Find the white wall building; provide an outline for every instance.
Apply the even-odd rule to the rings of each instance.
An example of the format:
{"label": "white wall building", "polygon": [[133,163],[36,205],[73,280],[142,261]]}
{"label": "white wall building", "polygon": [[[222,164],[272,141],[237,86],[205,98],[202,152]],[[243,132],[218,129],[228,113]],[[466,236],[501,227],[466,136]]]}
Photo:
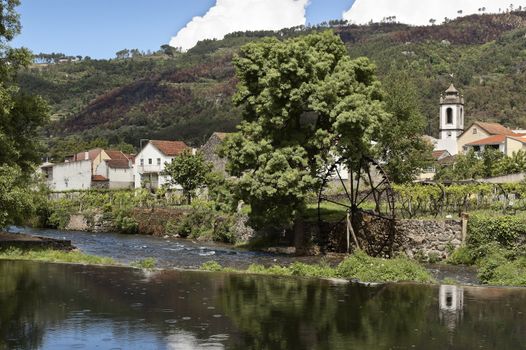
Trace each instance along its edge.
{"label": "white wall building", "polygon": [[117,151],[98,149],[94,149],[89,151],[83,152],[67,157],[65,162],[57,164],[47,163],[41,166],[41,171],[44,175],[51,190],[55,191],[86,190],[94,188],[107,188],[111,189],[134,188],[134,174],[132,157],[121,152]]}
{"label": "white wall building", "polygon": [[54,191],[83,190],[87,190],[91,188],[92,178],[92,162],[89,160],[84,160],[82,161],[78,161],[55,164],[50,168],[47,180],[49,188]]}
{"label": "white wall building", "polygon": [[165,168],[165,164],[172,162],[173,159],[186,151],[194,151],[181,141],[170,141],[150,140],[143,148],[135,158],[134,173],[135,171],[135,188],[147,188],[156,189],[168,183],[169,181],[168,177],[162,174]]}

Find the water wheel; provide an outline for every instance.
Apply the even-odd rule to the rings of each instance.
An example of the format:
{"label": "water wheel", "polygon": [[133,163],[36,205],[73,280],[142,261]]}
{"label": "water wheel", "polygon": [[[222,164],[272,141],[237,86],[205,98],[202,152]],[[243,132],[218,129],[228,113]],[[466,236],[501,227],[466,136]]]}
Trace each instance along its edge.
{"label": "water wheel", "polygon": [[[355,249],[361,249],[371,256],[391,256],[396,233],[395,226],[395,203],[394,196],[389,179],[379,163],[373,159],[364,157],[357,162],[347,159],[340,159],[328,166],[321,185],[318,196],[318,220],[320,236],[320,245],[326,249],[341,251],[343,246],[345,251],[349,252]],[[353,168],[352,164],[356,164]]]}

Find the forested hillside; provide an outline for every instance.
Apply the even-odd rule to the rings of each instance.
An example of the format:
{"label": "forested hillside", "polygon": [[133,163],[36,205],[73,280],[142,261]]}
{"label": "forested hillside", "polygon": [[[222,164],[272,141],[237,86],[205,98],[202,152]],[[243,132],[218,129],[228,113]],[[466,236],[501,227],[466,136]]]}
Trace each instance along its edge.
{"label": "forested hillside", "polygon": [[[139,57],[104,60],[83,59],[77,62],[35,65],[19,77],[22,87],[29,92],[39,94],[49,101],[56,121],[46,130],[52,145],[59,138],[77,136],[86,140],[102,138],[113,144],[123,141],[137,146],[141,138],[181,139],[196,146],[201,143],[214,131],[233,131],[241,113],[232,106],[231,100],[236,84],[231,58],[243,43],[269,36],[283,38],[302,35],[319,30],[326,30],[327,25],[314,28],[293,28],[275,32],[234,33],[221,40],[209,40],[201,42],[189,52],[166,55],[159,53]],[[428,121],[428,133],[436,134],[438,125],[437,116],[439,95],[452,81],[465,94],[468,120],[498,121],[508,126],[526,128],[526,12],[514,12],[497,15],[478,15],[466,17],[440,25],[425,27],[412,27],[396,23],[382,23],[365,26],[346,25],[336,22],[329,26],[338,34],[346,44],[352,57],[366,56],[376,63],[380,80],[388,80],[393,70],[408,70],[420,92],[422,110]]]}

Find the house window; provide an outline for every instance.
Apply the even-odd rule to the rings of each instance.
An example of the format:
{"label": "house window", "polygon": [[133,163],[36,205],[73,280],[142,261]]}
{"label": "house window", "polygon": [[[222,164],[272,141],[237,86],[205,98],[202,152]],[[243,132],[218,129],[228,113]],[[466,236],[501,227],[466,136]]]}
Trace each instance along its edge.
{"label": "house window", "polygon": [[161,158],[157,158],[157,165],[161,165]]}
{"label": "house window", "polygon": [[479,146],[475,146],[474,147],[473,146],[474,152],[479,153],[481,151],[481,147]]}
{"label": "house window", "polygon": [[153,160],[151,159],[152,158],[148,159],[148,164],[151,165],[153,164]]}
{"label": "house window", "polygon": [[144,166],[144,159],[140,159],[140,165],[143,166]]}
{"label": "house window", "polygon": [[476,134],[478,134],[478,132],[477,128],[474,128],[473,131],[474,136]]}
{"label": "house window", "polygon": [[453,124],[453,110],[452,108],[448,108],[446,111],[447,117],[447,124]]}

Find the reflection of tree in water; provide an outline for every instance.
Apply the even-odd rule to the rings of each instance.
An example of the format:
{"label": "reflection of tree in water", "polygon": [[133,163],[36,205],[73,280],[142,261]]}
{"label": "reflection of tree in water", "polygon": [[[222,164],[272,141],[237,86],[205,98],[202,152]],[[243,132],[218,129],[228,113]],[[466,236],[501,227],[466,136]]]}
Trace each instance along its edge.
{"label": "reflection of tree in water", "polygon": [[[393,348],[442,349],[449,344],[449,349],[468,349],[481,342],[480,332],[488,334],[513,348],[521,348],[517,339],[510,339],[501,324],[507,324],[511,327],[524,329],[525,325],[517,326],[512,313],[501,313],[497,305],[473,304],[472,315],[489,314],[482,328],[478,320],[460,326],[452,340],[449,328],[439,322],[438,287],[407,285],[394,285],[372,288],[351,285],[333,286],[325,282],[232,275],[225,278],[224,286],[219,293],[220,302],[225,312],[241,330],[243,344],[238,348],[269,349],[389,349]],[[496,314],[501,320],[495,320]]]}
{"label": "reflection of tree in water", "polygon": [[44,333],[44,319],[52,316],[48,314],[45,318],[38,315],[42,311],[39,306],[40,300],[46,297],[43,293],[45,291],[39,287],[37,275],[38,271],[34,266],[12,262],[3,262],[0,265],[0,349],[17,348],[28,349],[32,349],[40,347]]}

